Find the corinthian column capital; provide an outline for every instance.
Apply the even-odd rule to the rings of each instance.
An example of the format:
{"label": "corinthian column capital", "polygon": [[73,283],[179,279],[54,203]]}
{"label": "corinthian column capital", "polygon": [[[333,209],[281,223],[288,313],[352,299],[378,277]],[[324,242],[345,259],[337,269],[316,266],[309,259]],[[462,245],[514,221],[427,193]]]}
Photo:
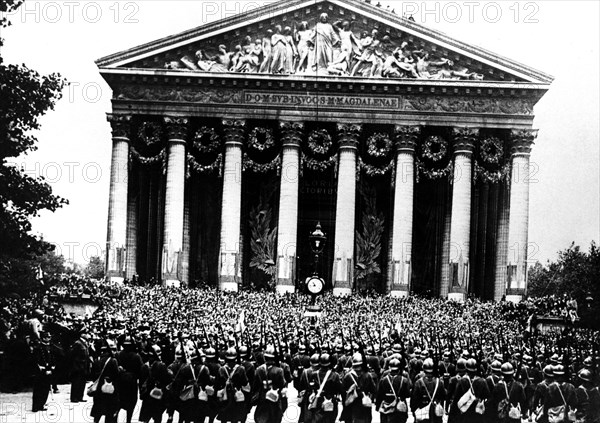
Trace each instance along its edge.
{"label": "corinthian column capital", "polygon": [[185,142],[189,131],[189,119],[185,118],[175,117],[164,117],[164,122],[166,126],[167,130],[167,136],[169,141],[178,141]]}
{"label": "corinthian column capital", "polygon": [[459,153],[468,154],[472,154],[475,148],[476,143],[479,135],[479,128],[472,128],[464,127],[462,128],[456,127],[452,129],[452,136],[455,154]]}
{"label": "corinthian column capital", "polygon": [[529,155],[531,152],[532,146],[538,134],[539,129],[525,129],[523,130],[512,130],[510,135],[511,145],[511,155]]}
{"label": "corinthian column capital", "polygon": [[286,121],[280,121],[280,127],[282,138],[282,142],[284,146],[294,146],[299,147],[302,140],[303,135],[304,131],[304,122]]}
{"label": "corinthian column capital", "polygon": [[394,133],[395,133],[395,142],[397,151],[403,151],[414,152],[418,138],[421,132],[421,126],[408,126],[396,125]]}
{"label": "corinthian column capital", "polygon": [[224,132],[224,138],[225,144],[236,144],[243,145],[245,138],[246,121],[238,119],[223,119],[222,123]]}
{"label": "corinthian column capital", "polygon": [[339,143],[341,148],[351,148],[356,149],[358,145],[358,138],[362,130],[362,124],[344,123],[338,123],[337,128]]}
{"label": "corinthian column capital", "polygon": [[107,119],[111,126],[112,132],[112,138],[123,138],[130,139],[131,119],[131,115],[120,115],[109,113],[107,115]]}

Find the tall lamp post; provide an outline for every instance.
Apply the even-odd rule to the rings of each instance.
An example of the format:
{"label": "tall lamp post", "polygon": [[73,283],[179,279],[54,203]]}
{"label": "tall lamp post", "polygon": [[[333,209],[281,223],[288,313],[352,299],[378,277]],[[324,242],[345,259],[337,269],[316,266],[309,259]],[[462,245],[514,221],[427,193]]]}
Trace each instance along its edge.
{"label": "tall lamp post", "polygon": [[310,247],[314,255],[314,268],[312,276],[308,277],[305,282],[306,289],[311,296],[311,304],[306,308],[305,317],[310,317],[313,325],[315,324],[316,320],[321,314],[321,307],[316,305],[316,297],[322,293],[324,288],[324,280],[319,276],[318,267],[319,258],[324,249],[327,238],[321,227],[320,222],[318,222],[314,231],[309,234]]}

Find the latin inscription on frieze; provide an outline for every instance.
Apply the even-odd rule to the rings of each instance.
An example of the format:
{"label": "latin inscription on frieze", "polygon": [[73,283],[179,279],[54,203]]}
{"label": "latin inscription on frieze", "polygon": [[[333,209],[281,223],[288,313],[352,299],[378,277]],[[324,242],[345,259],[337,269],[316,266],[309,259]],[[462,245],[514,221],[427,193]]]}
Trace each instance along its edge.
{"label": "latin inscription on frieze", "polygon": [[376,97],[360,95],[361,96],[324,94],[298,94],[251,92],[246,92],[244,98],[246,104],[258,105],[304,107],[313,107],[317,106],[324,107],[348,107],[376,109],[399,109],[399,98],[389,97]]}

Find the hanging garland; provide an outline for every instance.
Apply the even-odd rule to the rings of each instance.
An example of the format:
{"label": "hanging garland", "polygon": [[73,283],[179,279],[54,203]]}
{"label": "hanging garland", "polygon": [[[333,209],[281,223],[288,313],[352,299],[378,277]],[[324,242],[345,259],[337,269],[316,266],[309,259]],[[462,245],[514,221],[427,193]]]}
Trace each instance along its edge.
{"label": "hanging garland", "polygon": [[221,140],[219,136],[214,129],[203,126],[196,131],[193,142],[193,146],[195,150],[202,154],[209,154],[217,152],[221,144]]}
{"label": "hanging garland", "polygon": [[188,153],[187,155],[188,169],[188,175],[192,170],[196,173],[205,174],[212,174],[218,171],[218,176],[221,176],[221,173],[223,161],[223,157],[222,152],[218,154],[213,162],[205,165],[198,163],[196,159],[193,155]]}
{"label": "hanging garland", "polygon": [[311,132],[308,138],[308,148],[312,154],[320,155],[324,155],[328,153],[332,147],[333,144],[332,139],[328,132],[324,129],[319,129]]}
{"label": "hanging garland", "polygon": [[486,169],[486,168],[482,166],[475,160],[474,173],[474,180],[480,179],[484,182],[493,183],[498,183],[509,178],[511,168],[509,162],[499,168],[495,170]]}
{"label": "hanging garland", "polygon": [[504,156],[504,150],[502,142],[500,139],[493,137],[487,138],[481,141],[480,148],[480,154],[482,159],[484,163],[491,164],[499,164]]}
{"label": "hanging garland", "polygon": [[273,136],[272,130],[270,128],[255,127],[249,135],[249,141],[248,146],[252,149],[260,152],[271,149],[275,144],[275,140]]}
{"label": "hanging garland", "polygon": [[155,144],[160,142],[162,138],[162,129],[161,125],[156,122],[146,121],[141,124],[138,133],[138,138],[142,141],[148,146]]}
{"label": "hanging garland", "polygon": [[243,163],[243,171],[249,171],[255,173],[261,173],[263,174],[275,170],[279,173],[281,166],[282,161],[280,154],[268,163],[258,163],[254,161],[246,154],[244,154]]}
{"label": "hanging garland", "polygon": [[166,149],[162,149],[156,156],[148,157],[142,156],[134,147],[130,147],[130,157],[134,159],[139,163],[146,166],[149,166],[161,163],[165,163],[166,153]]}
{"label": "hanging garland", "polygon": [[367,155],[373,158],[383,158],[388,157],[392,150],[393,144],[389,137],[385,134],[380,133],[376,133],[370,137],[367,142]]}
{"label": "hanging garland", "polygon": [[322,160],[316,159],[303,154],[302,159],[302,168],[306,167],[306,168],[314,171],[321,172],[325,171],[337,164],[337,155],[334,155]]}
{"label": "hanging garland", "polygon": [[438,136],[433,135],[427,138],[423,144],[422,149],[422,157],[434,162],[438,162],[443,159],[446,155],[448,150],[448,144],[446,140]]}
{"label": "hanging garland", "polygon": [[419,180],[420,173],[429,179],[440,179],[452,176],[454,169],[453,162],[450,160],[448,164],[445,168],[431,168],[426,166],[421,160],[417,159],[417,163],[416,163],[418,171],[417,174],[417,183]]}
{"label": "hanging garland", "polygon": [[395,165],[393,160],[386,165],[381,166],[377,166],[364,162],[362,158],[359,156],[359,169],[364,170],[367,176],[373,177],[374,176],[381,176],[385,175],[393,169]]}

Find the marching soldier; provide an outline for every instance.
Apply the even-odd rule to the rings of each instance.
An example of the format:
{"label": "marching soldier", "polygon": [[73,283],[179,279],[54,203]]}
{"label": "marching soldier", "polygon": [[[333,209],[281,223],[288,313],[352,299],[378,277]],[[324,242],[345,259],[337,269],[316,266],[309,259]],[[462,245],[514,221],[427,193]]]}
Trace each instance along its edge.
{"label": "marching soldier", "polygon": [[70,353],[71,363],[70,373],[71,387],[70,398],[71,402],[86,402],[83,398],[85,386],[90,370],[90,359],[88,343],[89,336],[86,331],[81,330],[79,339],[72,345]]}
{"label": "marching soldier", "polygon": [[569,413],[574,413],[577,408],[577,397],[574,386],[566,380],[564,368],[562,365],[556,365],[553,369],[555,379],[554,383],[551,383],[546,393],[544,400],[544,414],[548,416],[548,421],[559,421],[568,417]]}
{"label": "marching soldier", "polygon": [[507,362],[501,366],[501,370],[503,378],[495,387],[490,401],[490,405],[493,410],[497,410],[497,414],[494,420],[500,423],[521,423],[522,416],[526,415],[528,411],[525,394],[522,384],[514,379],[515,370],[511,363]]}
{"label": "marching soldier", "polygon": [[[467,374],[459,380],[449,414],[449,423],[472,423],[485,422],[484,414],[485,408],[484,404],[490,396],[490,392],[487,384],[485,380],[477,376],[478,367],[476,359],[470,358],[467,362]],[[471,395],[471,401],[465,401],[465,396]]]}
{"label": "marching soldier", "polygon": [[600,394],[597,387],[594,386],[593,381],[593,374],[589,369],[583,368],[578,375],[582,382],[580,386],[576,389],[576,393],[578,402],[577,413],[577,419],[582,422],[589,423],[596,423],[600,422]]}
{"label": "marching soldier", "polygon": [[332,370],[333,366],[329,353],[322,353],[319,358],[319,369],[312,372],[311,379],[311,386],[313,391],[308,399],[308,410],[305,421],[308,423],[315,423],[319,422],[326,423],[334,423],[338,415],[338,399],[342,392],[342,383],[338,374]]}
{"label": "marching soldier", "polygon": [[253,404],[256,404],[254,419],[256,423],[281,423],[284,410],[282,409],[281,392],[286,386],[283,369],[275,364],[275,350],[273,346],[268,346],[263,354],[265,363],[256,369],[253,391]]}
{"label": "marching soldier", "polygon": [[376,408],[380,413],[381,423],[405,423],[408,419],[408,411],[407,400],[410,396],[412,388],[410,380],[403,375],[401,361],[396,358],[392,358],[388,362],[388,371],[382,375],[377,391],[376,403]]}
{"label": "marching soldier", "polygon": [[433,375],[434,371],[434,365],[433,360],[427,359],[423,364],[424,377],[420,378],[415,382],[410,402],[410,407],[416,422],[423,423],[442,423],[444,413],[443,404],[446,399],[446,392],[442,381]]}
{"label": "marching soldier", "polygon": [[344,418],[347,423],[369,423],[372,419],[372,408],[373,400],[376,395],[376,386],[371,373],[365,370],[365,363],[361,353],[355,353],[352,359],[352,370],[347,373],[342,382],[343,387],[342,396],[344,403],[344,407],[340,421]]}
{"label": "marching soldier", "polygon": [[531,415],[530,420],[536,421],[539,423],[548,423],[548,417],[544,410],[544,401],[548,391],[549,386],[554,382],[553,366],[548,365],[544,367],[543,372],[544,379],[536,385],[531,403]]}
{"label": "marching soldier", "polygon": [[135,347],[130,336],[127,336],[123,342],[123,350],[118,353],[117,358],[121,371],[119,380],[120,396],[120,408],[126,410],[127,418],[127,423],[131,423],[133,412],[138,400],[138,381],[141,375],[141,371],[143,364],[141,357],[135,350]]}
{"label": "marching soldier", "polygon": [[220,381],[218,385],[220,389],[217,394],[218,398],[221,402],[222,408],[219,414],[219,420],[225,423],[238,423],[245,422],[247,416],[246,397],[245,393],[250,393],[250,387],[246,373],[243,366],[236,364],[237,358],[237,353],[234,347],[227,349],[225,357],[226,363],[221,368],[219,374]]}

